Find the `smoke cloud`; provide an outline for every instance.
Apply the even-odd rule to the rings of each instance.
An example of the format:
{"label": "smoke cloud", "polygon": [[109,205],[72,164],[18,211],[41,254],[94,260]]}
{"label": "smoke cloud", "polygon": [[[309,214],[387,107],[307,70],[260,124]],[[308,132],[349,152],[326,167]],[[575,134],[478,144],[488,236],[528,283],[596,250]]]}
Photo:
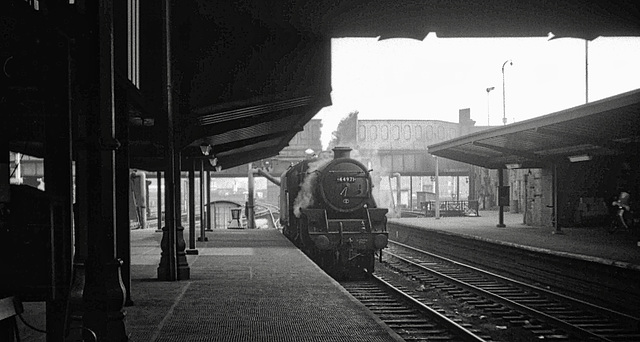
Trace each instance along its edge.
{"label": "smoke cloud", "polygon": [[298,195],[294,201],[293,210],[294,208],[294,214],[298,219],[301,215],[301,209],[305,209],[311,206],[315,203],[313,190],[317,185],[319,173],[317,170],[323,167],[333,159],[325,157],[326,158],[320,158],[308,164],[308,168],[303,182],[301,185]]}

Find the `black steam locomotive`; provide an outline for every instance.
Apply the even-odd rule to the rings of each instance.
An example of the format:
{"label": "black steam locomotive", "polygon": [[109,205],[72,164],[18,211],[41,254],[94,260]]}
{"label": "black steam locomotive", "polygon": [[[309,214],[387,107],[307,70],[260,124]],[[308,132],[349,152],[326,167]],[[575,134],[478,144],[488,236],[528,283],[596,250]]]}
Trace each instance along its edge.
{"label": "black steam locomotive", "polygon": [[341,279],[362,277],[374,272],[375,251],[380,251],[387,246],[388,236],[386,229],[386,217],[387,209],[377,208],[371,192],[372,186],[370,173],[362,163],[350,158],[350,147],[335,147],[334,152],[334,159],[316,159],[303,161],[291,167],[281,176],[280,217],[284,235],[297,246],[324,270],[333,277]]}

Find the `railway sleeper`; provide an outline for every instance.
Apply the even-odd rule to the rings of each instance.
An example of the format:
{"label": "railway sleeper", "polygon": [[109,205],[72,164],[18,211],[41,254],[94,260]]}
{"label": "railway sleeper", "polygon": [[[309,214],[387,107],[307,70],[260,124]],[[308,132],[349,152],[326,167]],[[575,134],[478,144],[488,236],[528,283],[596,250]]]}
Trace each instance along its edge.
{"label": "railway sleeper", "polygon": [[495,315],[500,315],[501,317],[507,315],[515,313],[514,311],[510,309],[505,307],[500,307],[502,308],[488,308],[482,309],[486,312],[488,312]]}
{"label": "railway sleeper", "polygon": [[528,321],[528,317],[523,315],[516,314],[514,315],[510,315],[502,316],[502,319],[507,320],[512,323],[515,323],[519,321],[526,322]]}
{"label": "railway sleeper", "polygon": [[[602,322],[602,319],[595,317],[584,317],[586,316],[578,317],[566,317],[558,316],[558,318],[569,323],[592,324],[597,324]],[[620,326],[620,324],[616,323],[612,323],[610,324],[615,324],[616,326]]]}
{"label": "railway sleeper", "polygon": [[386,324],[390,326],[394,325],[402,327],[403,326],[408,325],[414,327],[415,327],[415,324],[429,324],[429,322],[422,318],[410,319],[403,319],[399,318],[397,319],[393,319],[383,320]]}
{"label": "railway sleeper", "polygon": [[542,307],[546,309],[548,307],[554,307],[547,304],[549,304],[548,300],[542,299],[515,299],[507,297],[506,298],[511,300],[520,304],[526,304],[527,306],[536,307]]}
{"label": "railway sleeper", "polygon": [[378,304],[389,303],[393,303],[397,301],[393,299],[377,298],[360,298],[357,296],[353,296],[357,298],[366,305],[368,304],[366,303],[372,303],[372,305]]}
{"label": "railway sleeper", "polygon": [[416,314],[414,310],[408,309],[401,309],[387,310],[389,309],[384,310],[380,310],[370,309],[372,312],[381,317],[385,316],[398,315],[404,315],[405,317],[409,315],[418,316],[420,315]]}
{"label": "railway sleeper", "polygon": [[546,338],[545,339],[554,337],[556,338],[569,339],[570,335],[562,331],[560,331],[552,329],[541,329],[537,330],[531,330],[531,332],[537,335],[543,336]]}
{"label": "railway sleeper", "polygon": [[524,327],[528,326],[529,322],[529,320],[525,318],[518,318],[520,319],[512,318],[508,318],[509,323],[513,325],[514,326],[521,327],[525,328]]}
{"label": "railway sleeper", "polygon": [[370,306],[366,306],[372,311],[386,311],[390,312],[397,311],[408,310],[407,307],[399,305],[390,305],[392,306],[386,305],[379,305],[381,306],[375,305],[368,305]]}
{"label": "railway sleeper", "polygon": [[[401,328],[405,331],[410,331],[407,329],[423,329],[421,330],[415,330],[418,332],[426,331],[430,331],[435,330],[437,326],[433,324],[429,323],[424,322],[426,323],[397,324],[388,322],[384,322],[391,328]],[[424,329],[428,329],[429,330],[424,330]]]}
{"label": "railway sleeper", "polygon": [[414,339],[418,340],[422,340],[426,339],[430,341],[449,341],[453,339],[453,337],[445,331],[443,330],[436,330],[432,331],[428,331],[419,333],[412,334]]}
{"label": "railway sleeper", "polygon": [[615,336],[615,340],[624,341],[640,341],[640,334],[632,334],[627,333],[623,334],[616,334]]}
{"label": "railway sleeper", "polygon": [[484,302],[484,304],[478,304],[472,305],[476,308],[481,309],[500,309],[504,307],[500,304],[492,302]]}

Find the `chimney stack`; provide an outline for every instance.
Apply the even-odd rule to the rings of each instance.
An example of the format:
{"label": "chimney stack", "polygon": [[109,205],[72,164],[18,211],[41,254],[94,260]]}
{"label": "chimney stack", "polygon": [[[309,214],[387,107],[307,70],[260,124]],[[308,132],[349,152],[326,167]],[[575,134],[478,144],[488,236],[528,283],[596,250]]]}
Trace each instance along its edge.
{"label": "chimney stack", "polygon": [[352,149],[349,147],[336,147],[334,148],[333,149],[334,155],[334,159],[345,158],[350,158],[350,153]]}

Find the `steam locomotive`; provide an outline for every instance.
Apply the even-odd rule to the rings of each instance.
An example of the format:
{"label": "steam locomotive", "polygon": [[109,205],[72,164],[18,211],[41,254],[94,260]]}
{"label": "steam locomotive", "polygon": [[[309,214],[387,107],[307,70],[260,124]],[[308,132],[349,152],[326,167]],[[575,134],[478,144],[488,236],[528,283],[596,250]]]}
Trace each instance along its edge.
{"label": "steam locomotive", "polygon": [[305,160],[291,167],[281,175],[280,214],[280,221],[283,227],[283,234],[297,246],[327,273],[338,279],[347,279],[362,278],[374,271],[375,254],[387,246],[388,239],[386,214],[388,210],[383,208],[377,208],[371,192],[372,186],[371,175],[365,166],[358,161],[350,158],[350,147],[337,147],[333,149],[335,159],[323,159]]}

